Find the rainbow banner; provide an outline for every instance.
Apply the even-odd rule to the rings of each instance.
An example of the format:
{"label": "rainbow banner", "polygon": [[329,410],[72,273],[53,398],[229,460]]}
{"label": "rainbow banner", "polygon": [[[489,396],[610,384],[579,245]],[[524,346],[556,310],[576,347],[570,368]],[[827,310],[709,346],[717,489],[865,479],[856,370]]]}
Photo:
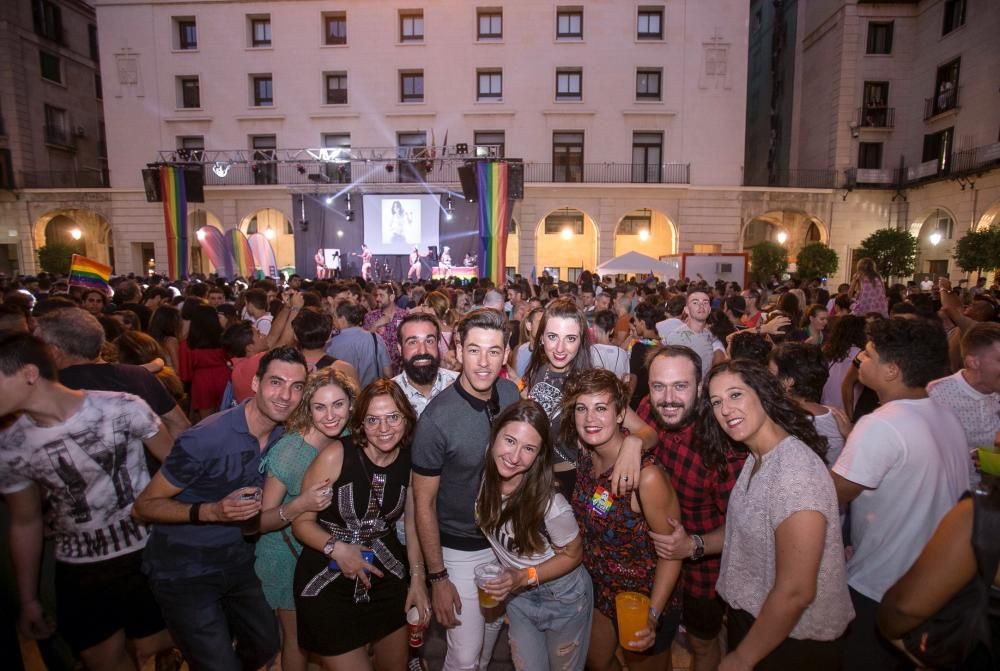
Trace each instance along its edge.
{"label": "rainbow banner", "polygon": [[222,232],[213,226],[206,225],[196,231],[196,237],[205,254],[215,269],[217,275],[232,280],[234,276],[232,258],[227,248]]}
{"label": "rainbow banner", "polygon": [[270,242],[264,234],[258,233],[254,233],[249,236],[248,240],[256,267],[256,279],[262,279],[265,277],[277,278],[279,275],[275,253],[273,248]]}
{"label": "rainbow banner", "polygon": [[478,161],[477,168],[478,216],[480,241],[479,250],[479,269],[481,277],[490,279],[498,286],[502,286],[504,282],[508,228],[510,213],[508,194],[508,164],[503,161]]}
{"label": "rainbow banner", "polygon": [[255,265],[252,250],[248,240],[244,233],[238,229],[234,229],[227,230],[225,235],[226,247],[232,258],[234,265],[234,271],[236,275],[248,279],[252,279],[255,274]]}
{"label": "rainbow banner", "polygon": [[187,216],[187,198],[185,189],[184,168],[175,166],[161,166],[159,170],[162,194],[168,258],[168,276],[173,279],[179,279],[187,276],[189,255]]}
{"label": "rainbow banner", "polygon": [[86,288],[100,290],[111,296],[112,292],[109,284],[112,267],[78,254],[72,254],[68,283],[71,286],[78,286]]}

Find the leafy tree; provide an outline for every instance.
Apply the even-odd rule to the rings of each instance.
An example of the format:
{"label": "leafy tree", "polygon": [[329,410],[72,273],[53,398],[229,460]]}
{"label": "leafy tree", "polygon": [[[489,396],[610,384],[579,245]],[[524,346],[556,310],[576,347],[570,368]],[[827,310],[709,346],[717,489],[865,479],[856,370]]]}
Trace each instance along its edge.
{"label": "leafy tree", "polygon": [[750,248],[751,254],[751,270],[753,279],[758,282],[763,283],[767,281],[772,274],[778,277],[788,268],[788,253],[786,248],[779,244],[768,241],[764,241]]}
{"label": "leafy tree", "polygon": [[73,246],[63,243],[51,243],[37,249],[39,264],[43,271],[50,273],[65,274],[69,272],[71,263],[72,255],[77,252]]}
{"label": "leafy tree", "polygon": [[890,228],[878,230],[863,240],[860,247],[858,258],[865,257],[870,257],[876,262],[879,273],[884,277],[907,277],[914,273],[918,244],[917,238],[907,231]]}
{"label": "leafy tree", "polygon": [[797,273],[799,277],[806,280],[827,277],[835,273],[839,264],[838,254],[822,242],[813,242],[802,247],[797,255]]}
{"label": "leafy tree", "polygon": [[1000,228],[989,228],[970,232],[957,241],[954,257],[961,268],[967,272],[977,271],[981,275],[983,271],[990,271],[1000,267]]}

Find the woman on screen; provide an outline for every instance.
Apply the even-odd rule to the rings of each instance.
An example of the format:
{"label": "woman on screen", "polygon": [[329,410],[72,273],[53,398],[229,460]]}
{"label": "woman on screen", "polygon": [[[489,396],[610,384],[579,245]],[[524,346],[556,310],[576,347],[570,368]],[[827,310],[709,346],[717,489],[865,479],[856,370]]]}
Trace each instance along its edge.
{"label": "woman on screen", "polygon": [[388,235],[388,240],[384,241],[390,244],[402,243],[404,244],[409,241],[407,234],[412,228],[413,223],[412,218],[412,213],[405,211],[400,200],[394,200],[391,206],[391,214],[387,231]]}

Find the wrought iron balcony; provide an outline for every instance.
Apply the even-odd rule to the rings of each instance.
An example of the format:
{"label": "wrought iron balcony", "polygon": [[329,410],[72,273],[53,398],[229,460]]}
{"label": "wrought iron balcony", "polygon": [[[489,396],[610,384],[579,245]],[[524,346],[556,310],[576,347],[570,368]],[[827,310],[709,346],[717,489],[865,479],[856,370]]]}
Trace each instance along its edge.
{"label": "wrought iron balcony", "polygon": [[845,186],[850,189],[857,188],[900,188],[900,171],[897,169],[874,169],[850,168],[845,171],[846,182]]}
{"label": "wrought iron balcony", "polygon": [[871,105],[862,107],[858,109],[858,123],[861,128],[880,128],[889,129],[894,128],[894,108],[890,107]]}
{"label": "wrought iron balcony", "polygon": [[23,171],[18,173],[17,188],[26,189],[47,188],[51,189],[68,188],[110,188],[109,171],[80,169],[72,171]]}
{"label": "wrought iron balcony", "polygon": [[762,186],[784,188],[837,188],[837,170],[805,169],[803,170],[788,170],[774,171],[767,175],[765,180],[762,175],[757,178],[749,178],[745,180],[745,186]]}
{"label": "wrought iron balcony", "polygon": [[934,97],[925,99],[924,119],[926,120],[943,113],[959,107],[959,95],[961,87],[947,80],[939,87],[939,91]]}

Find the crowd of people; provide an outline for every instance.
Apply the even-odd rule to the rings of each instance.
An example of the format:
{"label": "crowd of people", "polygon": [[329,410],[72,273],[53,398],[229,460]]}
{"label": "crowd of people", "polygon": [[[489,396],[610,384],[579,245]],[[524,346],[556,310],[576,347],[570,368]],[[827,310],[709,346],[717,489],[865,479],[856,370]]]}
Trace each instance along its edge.
{"label": "crowd of people", "polygon": [[[574,283],[516,276],[502,287],[483,280],[367,283],[363,278],[226,281],[216,278],[114,277],[111,292],[75,287],[52,275],[0,281],[0,490],[8,518],[13,614],[22,636],[35,639],[50,669],[133,670],[155,657],[156,668],[222,671],[279,667],[285,671],[423,668],[412,639],[433,622],[445,630],[444,670],[486,670],[499,636],[506,632],[516,669],[671,670],[671,646],[683,636],[695,671],[763,669],[996,669],[1000,659],[1000,488],[976,448],[992,448],[1000,430],[1000,285],[953,289],[949,282],[887,285],[872,260],[862,258],[851,281],[832,291],[820,280],[774,279],[744,287],[725,281],[602,278],[585,271]],[[623,596],[641,603],[640,623],[625,622]],[[17,641],[12,620],[3,635]]]}

